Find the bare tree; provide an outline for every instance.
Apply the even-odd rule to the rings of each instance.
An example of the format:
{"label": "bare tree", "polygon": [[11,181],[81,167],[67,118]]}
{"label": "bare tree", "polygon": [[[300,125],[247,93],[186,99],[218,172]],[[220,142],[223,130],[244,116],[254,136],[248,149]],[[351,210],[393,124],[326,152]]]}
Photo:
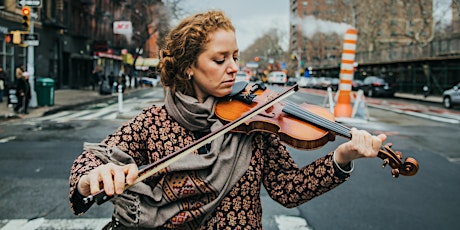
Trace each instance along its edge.
{"label": "bare tree", "polygon": [[280,30],[276,28],[270,28],[259,37],[247,48],[241,52],[241,59],[243,63],[248,62],[254,62],[256,57],[258,60],[260,70],[266,70],[272,68],[278,69],[280,61],[285,60],[285,55],[287,54],[283,50],[281,44],[282,38],[282,34]]}

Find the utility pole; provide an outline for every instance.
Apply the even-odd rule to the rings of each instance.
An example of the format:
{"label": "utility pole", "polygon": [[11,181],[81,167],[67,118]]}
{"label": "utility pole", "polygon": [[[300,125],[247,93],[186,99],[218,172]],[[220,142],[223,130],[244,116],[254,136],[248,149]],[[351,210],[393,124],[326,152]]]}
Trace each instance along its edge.
{"label": "utility pole", "polygon": [[[29,103],[29,107],[33,108],[38,106],[37,100],[37,96],[35,90],[35,77],[34,72],[35,74],[34,63],[34,47],[36,46],[28,45],[27,50],[28,50],[27,59],[27,71],[29,74],[29,81],[31,88],[31,98]],[[30,26],[29,33],[32,34],[34,33],[34,17],[31,17],[30,22]]]}
{"label": "utility pole", "polygon": [[[23,25],[25,28],[25,32],[29,34],[34,34],[34,26],[35,16],[32,12],[32,8],[36,9],[41,6],[41,0],[18,0],[16,5],[22,7],[23,21]],[[35,90],[35,80],[34,57],[34,45],[29,44],[27,47],[27,72],[29,75],[29,81],[30,85],[31,97],[29,104],[31,108],[37,107],[37,96]]]}

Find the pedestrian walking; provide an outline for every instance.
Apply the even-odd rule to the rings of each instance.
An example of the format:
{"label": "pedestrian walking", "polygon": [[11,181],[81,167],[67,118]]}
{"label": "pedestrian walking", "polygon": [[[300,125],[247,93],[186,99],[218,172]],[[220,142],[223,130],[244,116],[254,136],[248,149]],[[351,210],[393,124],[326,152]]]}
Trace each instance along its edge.
{"label": "pedestrian walking", "polygon": [[[254,132],[249,135],[233,132],[227,133],[204,145],[196,151],[176,161],[147,180],[133,184],[138,175],[138,168],[158,161],[180,149],[185,148],[204,135],[215,132],[224,125],[214,114],[214,108],[219,98],[227,96],[232,92],[238,67],[239,49],[237,45],[234,26],[224,12],[212,10],[187,17],[170,32],[166,39],[165,48],[161,50],[159,66],[161,81],[167,92],[164,105],[152,105],[98,144],[86,143],[84,152],[74,161],[71,169],[69,199],[74,214],[82,214],[90,208],[92,203],[86,204],[83,198],[104,189],[109,196],[117,194],[112,200],[114,207],[112,220],[104,229],[262,229],[262,209],[260,195],[263,185],[271,198],[287,207],[295,207],[336,187],[348,179],[353,168],[352,160],[364,157],[375,157],[386,135],[373,136],[365,131],[351,129],[352,139],[342,144],[334,151],[301,168],[296,164],[278,135],[265,132]],[[125,190],[125,184],[133,185]]]}
{"label": "pedestrian walking", "polygon": [[21,109],[24,114],[28,114],[28,110],[29,104],[31,97],[31,93],[29,79],[29,75],[27,72],[23,72],[22,77],[19,78],[17,82],[16,92],[16,96],[18,100],[18,102],[14,108],[14,110],[17,114]]}
{"label": "pedestrian walking", "polygon": [[93,92],[95,90],[97,89],[95,88],[99,88],[100,83],[103,78],[102,68],[101,67],[97,65],[92,72],[92,80],[91,84]]}
{"label": "pedestrian walking", "polygon": [[115,76],[113,71],[111,71],[108,76],[108,83],[112,92],[116,92],[118,90],[114,89],[116,88],[115,86],[115,82],[117,82],[117,80]]}
{"label": "pedestrian walking", "polygon": [[17,67],[15,71],[15,76],[17,80],[23,77],[23,72],[24,74],[25,69],[24,65],[21,65]]}

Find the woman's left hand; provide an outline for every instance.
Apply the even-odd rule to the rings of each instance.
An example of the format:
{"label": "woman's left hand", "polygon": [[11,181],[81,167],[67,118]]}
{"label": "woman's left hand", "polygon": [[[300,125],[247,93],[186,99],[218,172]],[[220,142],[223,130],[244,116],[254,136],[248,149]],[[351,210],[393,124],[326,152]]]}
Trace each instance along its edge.
{"label": "woman's left hand", "polygon": [[381,134],[377,136],[372,135],[367,132],[368,131],[360,130],[352,127],[351,132],[352,137],[350,141],[340,145],[336,150],[335,155],[335,160],[341,167],[346,165],[355,159],[362,158],[371,158],[376,157],[380,149],[382,144],[387,138],[385,134]]}

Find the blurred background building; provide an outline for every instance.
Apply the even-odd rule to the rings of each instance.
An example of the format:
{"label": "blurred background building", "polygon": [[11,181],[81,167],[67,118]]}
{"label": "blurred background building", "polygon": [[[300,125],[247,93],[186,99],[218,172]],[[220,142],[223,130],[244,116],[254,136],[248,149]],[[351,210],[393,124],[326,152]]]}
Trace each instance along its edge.
{"label": "blurred background building", "polygon": [[[435,95],[460,81],[460,0],[447,0],[448,4],[441,9],[438,4],[441,0],[384,0],[380,1],[364,0],[289,0],[290,18],[289,49],[285,50],[281,44],[284,36],[277,27],[267,31],[246,49],[241,51],[242,70],[259,78],[266,77],[270,71],[286,71],[288,76],[339,77],[343,38],[346,28],[355,27],[358,31],[358,41],[356,55],[355,79],[361,79],[371,75],[380,76],[397,83],[397,91],[404,92],[421,93],[423,86],[428,86]],[[36,78],[45,77],[55,79],[56,88],[79,88],[90,87],[92,73],[96,66],[102,67],[103,76],[124,74],[134,77],[141,77],[156,70],[158,62],[158,50],[172,20],[178,18],[179,10],[165,4],[179,4],[179,0],[32,0],[27,1],[15,0],[0,0],[0,62],[6,71],[10,80],[14,82],[14,72],[17,67],[28,62],[28,48],[22,42],[15,44],[10,34],[15,31],[26,33],[31,32],[22,26],[23,19],[21,2],[40,3],[38,7],[31,7],[31,26],[34,34],[38,35],[39,44],[34,46],[34,74]]]}
{"label": "blurred background building", "polygon": [[[290,7],[291,13],[289,52],[292,58],[289,64],[291,72],[300,71],[302,75],[305,71],[314,76],[339,77],[343,38],[346,29],[353,27],[358,30],[358,42],[356,50],[356,59],[355,79],[362,79],[370,75],[381,76],[398,83],[398,91],[417,93],[421,91],[424,85],[428,85],[436,93],[440,93],[444,89],[460,81],[460,34],[459,15],[460,1],[453,0],[441,7],[440,1],[430,0],[413,0],[409,1],[393,0],[374,1],[370,0],[350,0],[346,1],[328,0],[290,0]],[[446,25],[444,20],[436,19],[436,15],[449,20]]]}
{"label": "blurred background building", "polygon": [[23,64],[27,67],[27,46],[20,44],[14,44],[7,35],[14,31],[31,32],[21,25],[22,17],[22,7],[20,2],[38,3],[39,7],[31,6],[31,21],[34,31],[39,37],[39,45],[35,46],[34,63],[35,78],[48,77],[55,80],[56,88],[79,88],[91,86],[92,80],[92,72],[96,66],[101,67],[105,77],[112,72],[116,75],[124,73],[133,75],[134,71],[131,67],[137,61],[137,67],[140,71],[154,69],[158,61],[158,36],[164,31],[161,27],[167,27],[168,20],[162,20],[166,15],[162,9],[163,5],[162,0],[38,0],[32,1],[0,0],[0,7],[0,60],[6,71],[10,80],[14,82],[14,69]]}

